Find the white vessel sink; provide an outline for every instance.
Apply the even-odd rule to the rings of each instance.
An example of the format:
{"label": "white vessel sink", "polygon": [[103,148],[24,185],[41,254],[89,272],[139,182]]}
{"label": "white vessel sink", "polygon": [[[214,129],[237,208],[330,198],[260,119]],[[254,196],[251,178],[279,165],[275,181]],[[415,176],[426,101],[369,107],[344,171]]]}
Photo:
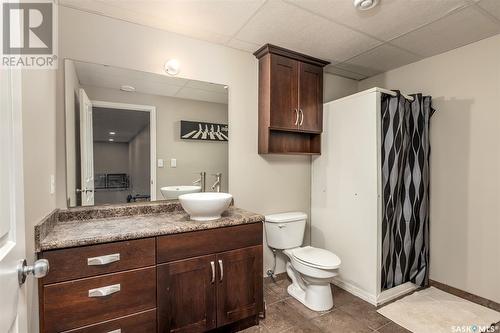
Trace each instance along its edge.
{"label": "white vessel sink", "polygon": [[160,190],[162,194],[165,199],[176,199],[181,195],[190,193],[194,193],[201,192],[201,186],[168,186],[166,187],[162,187]]}
{"label": "white vessel sink", "polygon": [[220,218],[222,213],[228,208],[232,200],[232,195],[227,193],[209,192],[185,194],[179,196],[179,200],[183,208],[190,216],[190,220],[201,221],[206,221],[218,219]]}

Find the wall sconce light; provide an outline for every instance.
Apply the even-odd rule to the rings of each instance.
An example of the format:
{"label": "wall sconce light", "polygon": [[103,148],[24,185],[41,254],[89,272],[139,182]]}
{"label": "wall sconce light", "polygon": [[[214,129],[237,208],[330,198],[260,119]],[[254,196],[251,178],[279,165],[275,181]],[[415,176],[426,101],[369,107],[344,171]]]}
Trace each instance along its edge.
{"label": "wall sconce light", "polygon": [[167,61],[165,65],[165,69],[166,73],[173,76],[178,74],[180,70],[180,63],[175,59],[171,59]]}

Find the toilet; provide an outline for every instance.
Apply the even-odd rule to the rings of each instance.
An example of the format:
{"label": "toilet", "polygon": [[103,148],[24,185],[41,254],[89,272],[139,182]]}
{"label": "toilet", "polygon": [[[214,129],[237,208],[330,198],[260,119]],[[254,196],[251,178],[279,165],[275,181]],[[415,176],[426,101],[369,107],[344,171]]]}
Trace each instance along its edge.
{"label": "toilet", "polygon": [[333,277],[337,275],[341,260],[333,253],[327,250],[310,246],[301,247],[303,240],[307,217],[307,214],[300,212],[290,212],[270,215],[265,216],[265,229],[268,246],[273,249],[282,251],[289,259],[286,265],[286,271],[293,283],[286,289],[290,295],[302,303],[307,307],[315,311],[325,311],[333,308],[333,298],[330,283]]}

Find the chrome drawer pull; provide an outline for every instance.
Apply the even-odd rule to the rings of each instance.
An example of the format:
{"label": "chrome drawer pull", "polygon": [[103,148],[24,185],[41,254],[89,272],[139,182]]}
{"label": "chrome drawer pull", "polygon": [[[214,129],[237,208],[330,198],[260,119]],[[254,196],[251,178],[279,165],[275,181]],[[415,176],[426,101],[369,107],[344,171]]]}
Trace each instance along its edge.
{"label": "chrome drawer pull", "polygon": [[112,331],[106,332],[109,333],[121,333],[121,329],[117,329]]}
{"label": "chrome drawer pull", "polygon": [[304,118],[304,114],[302,109],[299,109],[301,117],[301,119],[299,125],[300,126],[304,125],[303,124]]}
{"label": "chrome drawer pull", "polygon": [[212,276],[211,283],[214,283],[215,281],[215,265],[214,261],[211,261],[210,264],[211,264]]}
{"label": "chrome drawer pull", "polygon": [[96,257],[88,258],[87,260],[88,266],[95,266],[106,265],[120,260],[120,253],[114,253],[116,254],[112,254]]}
{"label": "chrome drawer pull", "polygon": [[88,297],[104,297],[120,291],[121,289],[121,285],[119,284],[114,284],[116,285],[112,285],[94,289],[89,290],[88,293]]}

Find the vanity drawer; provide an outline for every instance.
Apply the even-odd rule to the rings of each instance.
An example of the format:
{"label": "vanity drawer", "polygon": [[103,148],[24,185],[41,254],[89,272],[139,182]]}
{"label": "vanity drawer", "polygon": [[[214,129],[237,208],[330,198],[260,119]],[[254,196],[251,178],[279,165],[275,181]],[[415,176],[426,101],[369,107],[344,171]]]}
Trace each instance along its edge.
{"label": "vanity drawer", "polygon": [[72,330],[66,331],[63,333],[156,333],[156,310],[154,309],[113,320]]}
{"label": "vanity drawer", "polygon": [[41,306],[43,317],[43,333],[59,332],[114,319],[139,312],[156,308],[156,267],[149,267],[78,280],[47,285],[43,286],[43,302]]}
{"label": "vanity drawer", "polygon": [[73,248],[62,249],[43,252],[40,257],[49,260],[50,268],[48,275],[42,279],[42,284],[46,284],[87,277],[143,267],[155,265],[155,238],[142,239],[102,244]]}
{"label": "vanity drawer", "polygon": [[161,263],[220,252],[257,245],[261,245],[263,240],[263,226],[261,222],[249,224],[197,231],[171,235],[160,236],[157,240],[157,262]]}

